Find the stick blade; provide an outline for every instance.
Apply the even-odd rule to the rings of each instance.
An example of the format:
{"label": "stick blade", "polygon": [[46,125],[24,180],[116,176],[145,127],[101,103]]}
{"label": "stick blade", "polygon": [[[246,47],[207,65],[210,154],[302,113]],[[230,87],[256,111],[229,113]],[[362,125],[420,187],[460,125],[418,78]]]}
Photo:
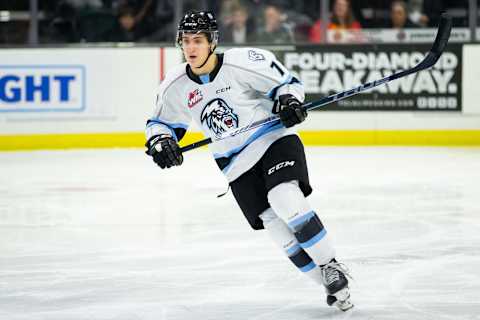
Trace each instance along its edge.
{"label": "stick blade", "polygon": [[444,50],[448,42],[450,35],[452,27],[452,18],[447,13],[443,13],[441,16],[440,23],[439,25],[437,34],[433,45],[431,51],[434,54],[440,56]]}
{"label": "stick blade", "polygon": [[443,13],[440,21],[436,37],[433,44],[431,49],[428,53],[424,60],[418,65],[416,71],[426,69],[431,67],[438,61],[444,50],[448,42],[450,36],[452,25],[452,19],[447,13]]}

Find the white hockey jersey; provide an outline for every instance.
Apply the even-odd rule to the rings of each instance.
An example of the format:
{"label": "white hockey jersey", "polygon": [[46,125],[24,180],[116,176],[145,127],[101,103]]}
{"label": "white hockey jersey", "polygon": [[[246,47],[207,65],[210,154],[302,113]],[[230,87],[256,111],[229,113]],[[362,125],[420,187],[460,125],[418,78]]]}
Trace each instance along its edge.
{"label": "white hockey jersey", "polygon": [[[154,114],[147,122],[146,139],[159,134],[170,134],[178,141],[184,135],[192,118],[207,137],[214,137],[218,134],[244,126],[271,116],[274,102],[280,95],[288,93],[297,97],[301,101],[305,100],[303,86],[269,51],[255,48],[235,48],[218,55],[219,64],[209,75],[195,76],[186,62],[169,71],[159,87]],[[288,129],[280,124],[263,126],[210,144],[209,147],[218,165],[229,181],[233,181],[256,164],[273,142],[284,136],[297,133],[292,127]]]}

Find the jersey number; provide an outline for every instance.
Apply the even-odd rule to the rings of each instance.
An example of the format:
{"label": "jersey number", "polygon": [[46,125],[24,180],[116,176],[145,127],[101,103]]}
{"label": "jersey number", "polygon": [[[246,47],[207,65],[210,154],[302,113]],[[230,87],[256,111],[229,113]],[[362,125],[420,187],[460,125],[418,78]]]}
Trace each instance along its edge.
{"label": "jersey number", "polygon": [[280,66],[273,61],[272,62],[270,66],[272,68],[277,70],[280,74],[282,76],[284,75],[284,71],[280,68]]}

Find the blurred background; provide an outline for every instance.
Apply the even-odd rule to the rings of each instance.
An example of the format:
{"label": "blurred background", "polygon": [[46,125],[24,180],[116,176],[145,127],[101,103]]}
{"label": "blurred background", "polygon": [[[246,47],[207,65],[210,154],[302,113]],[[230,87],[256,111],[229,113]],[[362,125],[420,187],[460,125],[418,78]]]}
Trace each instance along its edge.
{"label": "blurred background", "polygon": [[[441,12],[447,12],[453,17],[454,25],[458,30],[457,39],[468,42],[477,40],[478,0],[318,0],[298,1],[276,0],[195,0],[40,0],[1,0],[0,5],[0,43],[4,45],[35,45],[104,42],[139,42],[144,43],[173,42],[177,22],[186,10],[213,10],[217,15],[221,31],[221,42],[226,43],[242,44],[259,43],[270,44],[348,42],[388,42],[392,40],[387,30],[436,28]],[[349,32],[341,37],[337,32],[341,30]]]}

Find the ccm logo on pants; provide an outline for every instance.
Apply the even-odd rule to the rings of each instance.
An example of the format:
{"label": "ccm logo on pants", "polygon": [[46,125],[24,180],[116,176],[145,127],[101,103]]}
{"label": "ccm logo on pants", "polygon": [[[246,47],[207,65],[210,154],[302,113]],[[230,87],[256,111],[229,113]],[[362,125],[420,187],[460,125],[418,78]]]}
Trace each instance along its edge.
{"label": "ccm logo on pants", "polygon": [[270,168],[267,173],[269,175],[273,174],[274,172],[286,167],[293,167],[295,163],[295,161],[287,161],[279,163],[278,164]]}

